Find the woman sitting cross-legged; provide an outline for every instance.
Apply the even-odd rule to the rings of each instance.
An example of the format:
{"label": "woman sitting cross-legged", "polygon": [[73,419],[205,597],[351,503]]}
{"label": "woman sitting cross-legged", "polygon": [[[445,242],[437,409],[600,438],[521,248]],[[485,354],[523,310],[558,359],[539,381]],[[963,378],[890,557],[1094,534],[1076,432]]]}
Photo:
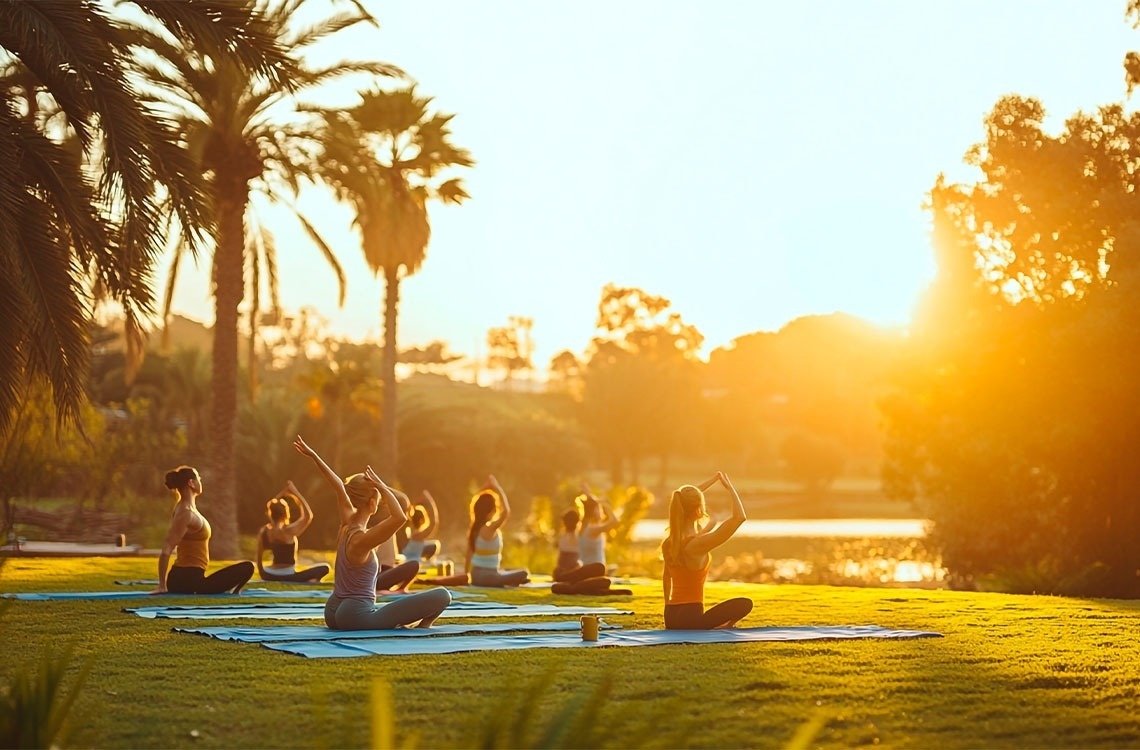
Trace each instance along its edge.
{"label": "woman sitting cross-legged", "polygon": [[510,506],[505,492],[492,474],[483,488],[473,499],[471,505],[471,524],[469,528],[465,570],[472,586],[498,587],[517,586],[529,582],[529,573],[526,569],[500,570],[502,554],[502,537],[501,528],[510,516]]}
{"label": "woman sitting cross-legged", "polygon": [[[173,510],[169,529],[158,559],[158,587],[150,593],[213,594],[229,592],[238,593],[254,574],[255,567],[252,561],[241,561],[206,575],[210,559],[209,546],[212,530],[208,520],[197,510],[196,499],[204,491],[198,471],[191,466],[181,466],[166,473],[165,484],[178,498]],[[167,570],[172,552],[176,553],[174,564]]]}
{"label": "woman sitting cross-legged", "polygon": [[552,594],[632,595],[631,590],[621,589],[612,589],[612,580],[605,576],[606,568],[604,562],[583,563],[580,557],[580,539],[578,530],[583,518],[581,507],[582,496],[575,500],[575,507],[563,514],[562,519],[564,528],[558,542],[559,555],[553,574]]}
{"label": "woman sitting cross-legged", "polygon": [[423,505],[413,505],[409,518],[409,536],[401,551],[408,560],[429,561],[437,555],[441,548],[440,540],[430,538],[438,527],[439,517],[438,508],[430,492],[426,489],[421,492],[424,499]]}
{"label": "woman sitting cross-legged", "polygon": [[[256,561],[261,579],[267,581],[300,582],[318,582],[331,571],[326,563],[298,570],[296,563],[299,536],[308,528],[313,519],[313,513],[308,503],[290,479],[280,495],[267,501],[266,510],[269,522],[259,530],[257,539],[258,543]],[[289,498],[293,499],[299,509],[299,516],[296,521],[291,520]],[[262,563],[266,549],[272,553],[272,562],[267,566]]]}
{"label": "woman sitting cross-legged", "polygon": [[[718,472],[715,476],[698,486],[684,485],[673,492],[670,500],[668,535],[661,545],[664,560],[663,591],[665,599],[664,620],[666,629],[701,630],[732,627],[753,609],[753,601],[742,597],[730,599],[704,611],[704,586],[711,563],[710,551],[728,540],[747,518],[738,493],[723,472]],[[731,517],[723,523],[708,525],[704,492],[719,481],[732,495],[733,505]]]}
{"label": "woman sitting cross-legged", "polygon": [[[378,606],[376,602],[376,583],[379,570],[376,547],[393,536],[407,521],[403,506],[389,487],[368,466],[364,473],[351,476],[342,481],[299,435],[293,443],[299,453],[311,457],[334,491],[340,520],[335,561],[334,589],[324,608],[324,617],[327,627],[337,630],[393,629],[415,625],[421,628],[428,628],[451,602],[451,594],[444,588],[431,589],[407,595]],[[382,501],[387,515],[369,529],[368,522],[377,512]]]}

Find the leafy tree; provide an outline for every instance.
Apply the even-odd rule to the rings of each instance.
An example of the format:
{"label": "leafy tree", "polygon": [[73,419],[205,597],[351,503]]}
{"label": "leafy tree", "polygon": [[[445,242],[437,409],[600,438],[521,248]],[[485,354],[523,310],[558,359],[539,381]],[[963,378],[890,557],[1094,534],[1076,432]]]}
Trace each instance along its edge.
{"label": "leafy tree", "polygon": [[[1072,116],[1058,135],[1044,132],[1044,108],[1033,99],[1005,97],[986,118],[986,140],[968,152],[967,161],[980,170],[981,178],[971,185],[936,181],[929,200],[939,273],[916,319],[898,378],[898,392],[885,403],[888,429],[887,479],[893,494],[917,498],[927,505],[946,566],[962,580],[994,576],[1031,583],[1037,591],[1135,596],[1140,555],[1133,541],[1140,529],[1136,499],[1140,473],[1131,457],[1140,432],[1140,399],[1133,385],[1140,371],[1135,300],[1138,284],[1135,162],[1140,154],[1140,117],[1115,105]],[[1027,579],[1024,570],[1048,571],[1047,579]]]}
{"label": "leafy tree", "polygon": [[450,122],[454,115],[431,112],[432,98],[417,95],[415,86],[390,92],[375,90],[365,93],[354,108],[325,114],[325,129],[319,136],[319,177],[332,187],[338,197],[352,205],[365,259],[375,275],[383,273],[385,286],[383,362],[381,372],[383,383],[382,433],[378,468],[385,477],[394,477],[398,466],[396,373],[399,288],[401,279],[416,272],[424,261],[431,233],[427,205],[430,200],[456,205],[469,198],[460,178],[448,177],[452,170],[475,165],[469,152],[452,144]]}
{"label": "leafy tree", "polygon": [[[298,106],[296,95],[357,74],[388,76],[401,74],[393,65],[377,62],[342,62],[314,68],[303,61],[314,45],[356,25],[376,23],[359,3],[352,2],[309,25],[301,27],[296,18],[306,0],[257,0],[254,5],[265,20],[266,30],[292,63],[291,77],[276,81],[250,77],[229,57],[218,57],[191,45],[187,39],[155,30],[139,37],[160,58],[144,66],[157,104],[175,108],[177,120],[198,170],[206,177],[217,225],[213,246],[214,339],[212,348],[210,497],[217,507],[214,525],[219,556],[231,557],[237,554],[237,523],[234,445],[238,415],[238,371],[239,307],[247,295],[246,267],[254,269],[255,281],[263,267],[271,280],[275,277],[275,248],[270,234],[250,215],[251,194],[258,192],[289,207],[301,181],[317,168],[308,146],[318,128],[319,110]],[[302,226],[335,271],[344,295],[344,276],[332,252],[307,219],[297,213]],[[255,336],[259,314],[260,283],[252,285],[251,339]]]}
{"label": "leafy tree", "polygon": [[508,385],[513,381],[513,376],[516,371],[533,369],[533,344],[530,333],[533,328],[533,319],[519,316],[510,316],[508,326],[494,327],[488,330],[487,339],[488,353],[487,360],[490,367],[505,370]]}
{"label": "leafy tree", "polygon": [[[111,13],[118,5],[106,0],[83,0],[67,3],[10,0],[0,4],[0,82],[0,224],[0,320],[0,344],[8,354],[0,364],[0,429],[7,425],[22,398],[22,384],[39,375],[48,377],[59,419],[76,419],[83,398],[89,354],[86,335],[91,292],[116,300],[125,312],[132,366],[140,360],[142,322],[153,310],[150,272],[168,237],[163,217],[168,207],[180,218],[184,241],[197,248],[214,225],[202,179],[182,146],[181,134],[158,110],[148,107],[135,89],[142,58],[133,54],[135,25]],[[286,80],[289,65],[254,9],[244,4],[216,2],[184,3],[134,0],[136,15],[218,59],[228,59],[247,76],[279,85]]]}
{"label": "leafy tree", "polygon": [[594,338],[585,371],[581,415],[590,438],[607,464],[614,484],[623,484],[623,463],[630,465],[633,483],[638,483],[641,460],[651,456],[660,458],[661,482],[665,483],[669,457],[680,449],[691,447],[700,403],[698,350],[704,338],[695,327],[685,323],[679,314],[670,310],[670,300],[637,289],[609,284],[602,290],[597,323],[598,335]]}

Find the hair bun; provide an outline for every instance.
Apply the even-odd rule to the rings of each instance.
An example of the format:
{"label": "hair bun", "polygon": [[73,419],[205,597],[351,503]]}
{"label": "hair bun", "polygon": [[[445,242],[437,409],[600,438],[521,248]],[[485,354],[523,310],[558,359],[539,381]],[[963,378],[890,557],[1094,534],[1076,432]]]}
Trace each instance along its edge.
{"label": "hair bun", "polygon": [[178,488],[178,471],[173,470],[166,472],[164,483],[167,489],[174,490]]}

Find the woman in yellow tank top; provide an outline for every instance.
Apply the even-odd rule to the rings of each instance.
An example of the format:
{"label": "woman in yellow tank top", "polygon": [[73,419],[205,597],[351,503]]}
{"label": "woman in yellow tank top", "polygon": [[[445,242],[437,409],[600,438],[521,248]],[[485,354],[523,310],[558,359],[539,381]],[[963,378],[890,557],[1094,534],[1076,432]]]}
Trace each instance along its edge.
{"label": "woman in yellow tank top", "polygon": [[[205,572],[209,564],[208,543],[212,532],[209,522],[197,509],[196,500],[202,491],[202,483],[198,470],[188,466],[181,466],[166,473],[164,485],[179,497],[171,516],[171,524],[160,553],[158,565],[158,588],[151,593],[214,594],[228,592],[239,593],[255,572],[254,562],[243,561],[230,565],[206,577]],[[176,554],[174,565],[167,570],[172,552]]]}
{"label": "woman in yellow tank top", "polygon": [[[673,492],[670,500],[668,537],[661,543],[664,562],[663,583],[665,601],[664,616],[666,629],[701,630],[732,627],[752,610],[753,604],[750,599],[739,597],[722,602],[704,611],[704,585],[711,563],[711,551],[729,539],[747,518],[738,493],[724,473],[718,471],[716,475],[698,486],[683,485]],[[732,517],[721,523],[708,526],[704,492],[719,482],[733,495]]]}

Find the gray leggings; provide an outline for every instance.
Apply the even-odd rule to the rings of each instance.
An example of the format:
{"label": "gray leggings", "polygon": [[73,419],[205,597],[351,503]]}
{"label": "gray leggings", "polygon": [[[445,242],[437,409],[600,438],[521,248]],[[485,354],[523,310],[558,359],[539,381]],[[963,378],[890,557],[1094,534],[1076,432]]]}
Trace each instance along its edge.
{"label": "gray leggings", "polygon": [[443,587],[406,595],[392,601],[379,604],[359,599],[341,598],[335,595],[329,596],[324,609],[324,617],[327,627],[336,630],[385,630],[414,624],[423,620],[433,621],[451,602],[450,592]]}
{"label": "gray leggings", "polygon": [[500,570],[476,566],[472,566],[470,573],[470,581],[472,586],[495,587],[518,586],[529,581],[529,573],[526,569]]}

